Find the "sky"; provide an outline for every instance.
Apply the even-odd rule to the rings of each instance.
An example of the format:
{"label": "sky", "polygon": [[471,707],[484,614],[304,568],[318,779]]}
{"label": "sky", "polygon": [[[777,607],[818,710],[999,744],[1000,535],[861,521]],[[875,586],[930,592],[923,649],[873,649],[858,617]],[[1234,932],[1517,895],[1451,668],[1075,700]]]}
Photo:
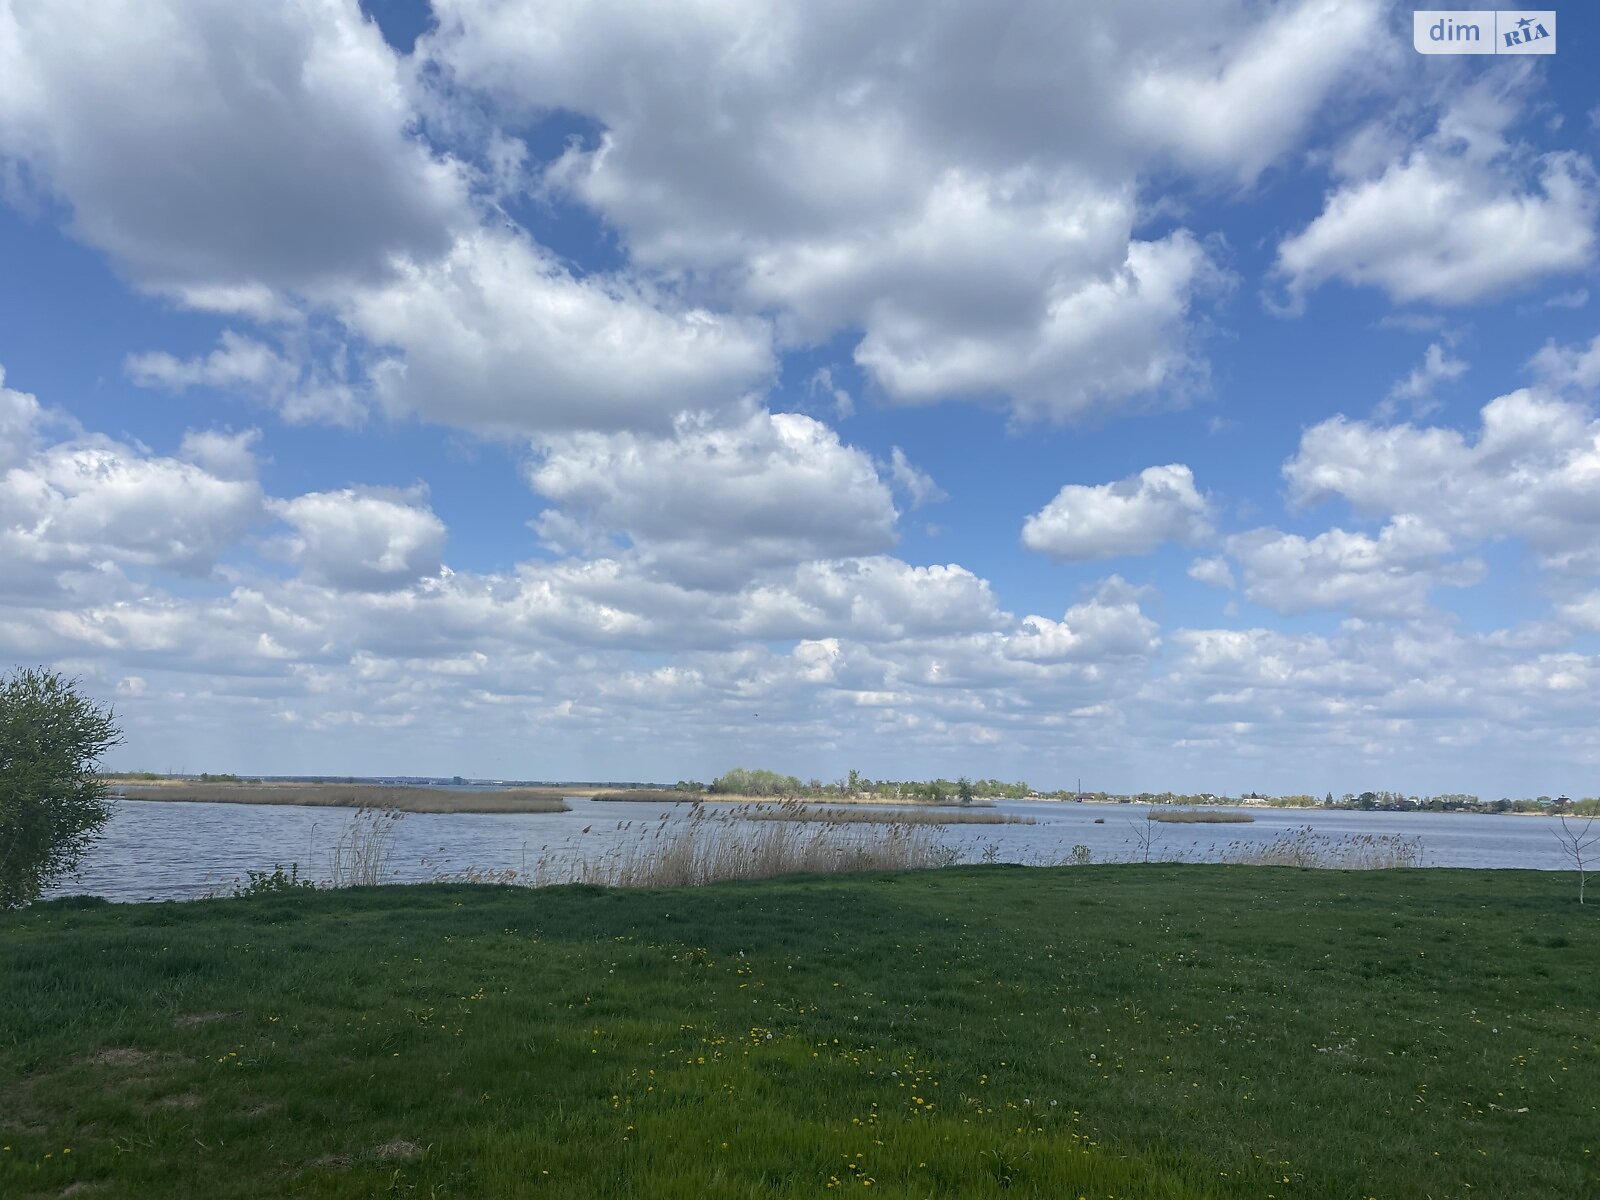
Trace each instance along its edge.
{"label": "sky", "polygon": [[117,770],[677,781],[750,765],[816,778],[998,777],[1105,791],[1600,793],[1600,281],[1596,277],[1600,11],[1559,8],[1555,55],[1423,56],[1412,48],[1412,11],[1372,0],[1124,0],[1120,3],[548,0],[0,0],[0,669],[44,664],[114,707],[126,739],[107,760]]}

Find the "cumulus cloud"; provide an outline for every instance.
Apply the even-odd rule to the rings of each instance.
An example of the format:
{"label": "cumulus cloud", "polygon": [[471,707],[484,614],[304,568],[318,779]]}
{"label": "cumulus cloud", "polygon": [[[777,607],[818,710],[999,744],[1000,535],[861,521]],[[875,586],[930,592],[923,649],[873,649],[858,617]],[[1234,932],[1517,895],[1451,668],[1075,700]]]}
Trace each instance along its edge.
{"label": "cumulus cloud", "polygon": [[1526,388],[1494,400],[1483,408],[1475,438],[1448,427],[1374,424],[1335,417],[1303,433],[1298,453],[1283,467],[1292,500],[1302,506],[1341,496],[1361,515],[1380,517],[1410,515],[1447,534],[1469,542],[1519,536],[1538,552],[1547,566],[1578,570],[1600,570],[1593,534],[1600,512],[1600,424],[1583,407]]}
{"label": "cumulus cloud", "polygon": [[1465,587],[1481,582],[1487,570],[1478,560],[1448,560],[1451,548],[1448,538],[1411,516],[1399,516],[1375,537],[1335,528],[1309,539],[1274,529],[1262,529],[1228,538],[1226,547],[1242,567],[1246,597],[1282,613],[1293,614],[1318,609],[1341,610],[1368,617],[1418,616],[1425,608],[1430,588],[1438,586]]}
{"label": "cumulus cloud", "polygon": [[0,548],[16,569],[94,566],[102,562],[167,569],[188,574],[203,574],[262,517],[262,494],[254,478],[223,478],[194,463],[146,454],[103,438],[86,438],[44,448],[0,476]]}
{"label": "cumulus cloud", "polygon": [[988,582],[956,564],[917,567],[893,558],[878,556],[801,564],[790,573],[753,583],[738,594],[732,607],[734,626],[742,635],[764,639],[845,635],[856,640],[877,641],[975,632],[996,627],[1004,621]]}
{"label": "cumulus cloud", "polygon": [[426,506],[420,494],[375,490],[345,489],[333,492],[311,493],[270,504],[273,512],[295,529],[288,549],[307,580],[335,588],[372,591],[394,590],[440,572],[446,533],[445,524]]}
{"label": "cumulus cloud", "polygon": [[256,478],[258,466],[254,448],[260,439],[260,430],[251,429],[238,433],[230,433],[217,430],[191,430],[182,437],[179,456],[198,465],[217,478],[227,480],[247,480]]}
{"label": "cumulus cloud", "polygon": [[429,264],[406,263],[388,283],[356,292],[348,302],[347,321],[367,339],[389,353],[372,371],[378,395],[391,411],[481,430],[542,433],[574,430],[667,429],[682,411],[727,410],[766,382],[775,368],[768,334],[761,322],[717,316],[700,309],[677,309],[624,280],[578,279],[529,239],[513,232],[482,232],[460,239],[447,256]]}
{"label": "cumulus cloud", "polygon": [[1514,97],[1478,86],[1461,97],[1432,132],[1374,174],[1346,179],[1328,195],[1321,215],[1279,245],[1276,269],[1287,285],[1290,305],[1298,306],[1309,291],[1331,279],[1383,289],[1394,301],[1460,305],[1497,295],[1551,276],[1582,270],[1592,260],[1596,211],[1595,172],[1588,159],[1568,151],[1536,155],[1509,141],[1505,131],[1519,113]]}
{"label": "cumulus cloud", "polygon": [[1038,615],[1024,618],[1016,632],[1002,637],[1002,653],[1006,658],[1039,664],[1088,661],[1147,656],[1159,646],[1158,625],[1142,612],[1136,596],[1115,576],[1103,583],[1092,599],[1068,608],[1059,622]]}
{"label": "cumulus cloud", "polygon": [[1120,102],[1128,123],[1150,141],[1191,165],[1231,171],[1250,181],[1295,140],[1331,87],[1348,75],[1382,35],[1382,5],[1372,2],[1343,3],[1338,0],[1315,0],[1272,10],[1266,19],[1206,57],[1175,62],[1164,58],[1135,68]]}
{"label": "cumulus cloud", "polygon": [[15,464],[25,461],[32,450],[41,409],[33,395],[5,387],[4,367],[0,367],[0,474]]}
{"label": "cumulus cloud", "polygon": [[854,358],[891,400],[914,404],[947,397],[1005,397],[1025,417],[1058,420],[1178,389],[1200,371],[1190,343],[1189,308],[1197,291],[1219,278],[1206,252],[1187,232],[1136,238],[1136,179],[1142,168],[1171,163],[1248,180],[1293,144],[1349,67],[1367,59],[1380,5],[1309,0],[1268,14],[1235,0],[1182,5],[1151,0],[1078,14],[1034,3],[946,6],[931,14],[913,6],[776,5],[757,12],[707,4],[678,11],[669,32],[654,16],[620,3],[526,5],[499,0],[452,0],[437,6],[439,26],[422,47],[453,83],[487,97],[490,109],[517,117],[560,109],[591,115],[604,133],[574,145],[542,176],[546,189],[596,208],[620,231],[635,262],[776,314],[786,337],[816,341],[841,330],[860,331]]}
{"label": "cumulus cloud", "polygon": [[652,564],[673,578],[724,587],[763,567],[878,552],[893,544],[897,510],[869,455],[844,445],[829,427],[802,414],[761,412],[736,425],[684,421],[672,436],[574,434],[543,439],[528,478],[534,489],[557,505],[557,513],[541,518],[540,528],[560,545],[578,533],[590,540],[621,534]]}
{"label": "cumulus cloud", "polygon": [[1213,275],[1206,254],[1192,237],[1181,231],[1157,242],[1126,242],[1125,257],[1100,274],[1056,276],[1041,286],[1033,314],[1006,327],[985,329],[982,322],[950,318],[949,310],[930,316],[921,309],[940,299],[938,292],[911,292],[902,303],[884,302],[855,351],[856,360],[892,397],[911,404],[953,396],[1007,395],[1019,417],[1059,421],[1118,406],[1132,397],[1169,387],[1181,390],[1200,368],[1187,343],[1186,319],[1195,287]]}
{"label": "cumulus cloud", "polygon": [[1119,482],[1097,485],[1066,484],[1049,504],[1026,520],[1022,532],[1023,546],[1062,561],[1074,561],[1151,553],[1165,542],[1193,543],[1210,536],[1209,505],[1196,489],[1190,469],[1181,463],[1146,469]]}
{"label": "cumulus cloud", "polygon": [[65,0],[59,3],[8,5],[0,20],[0,153],[27,162],[33,177],[68,202],[74,235],[104,250],[140,285],[172,293],[198,306],[258,313],[273,304],[270,289],[299,290],[381,274],[393,254],[429,257],[447,248],[452,227],[464,220],[467,193],[458,167],[432,154],[410,131],[413,117],[399,60],[352,0],[323,0],[291,5],[243,5],[214,0]]}

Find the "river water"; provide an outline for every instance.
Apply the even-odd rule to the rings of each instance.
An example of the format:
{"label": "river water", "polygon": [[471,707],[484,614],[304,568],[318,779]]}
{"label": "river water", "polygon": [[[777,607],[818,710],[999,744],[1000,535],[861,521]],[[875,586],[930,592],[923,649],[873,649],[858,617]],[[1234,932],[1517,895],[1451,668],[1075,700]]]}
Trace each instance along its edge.
{"label": "river water", "polygon": [[[119,800],[101,838],[72,877],[51,889],[50,895],[86,893],[121,901],[192,898],[229,893],[248,871],[298,863],[303,875],[327,878],[334,848],[354,817],[352,810],[317,807]],[[570,812],[541,814],[407,814],[396,823],[386,879],[418,882],[472,870],[520,872],[581,857],[600,858],[688,819],[692,806],[569,799]],[[1307,825],[1321,837],[1394,837],[1419,840],[1424,866],[1558,870],[1571,868],[1555,835],[1558,824],[1546,817],[1459,813],[1256,809],[1251,824],[1154,826],[1153,859],[1218,862],[1231,844],[1260,845]],[[951,825],[935,834],[969,861],[1060,862],[1082,845],[1096,862],[1141,859],[1145,811],[1141,806],[1009,801],[995,806],[1000,812],[1034,819],[1034,824]],[[709,812],[724,812],[727,806],[705,806]]]}

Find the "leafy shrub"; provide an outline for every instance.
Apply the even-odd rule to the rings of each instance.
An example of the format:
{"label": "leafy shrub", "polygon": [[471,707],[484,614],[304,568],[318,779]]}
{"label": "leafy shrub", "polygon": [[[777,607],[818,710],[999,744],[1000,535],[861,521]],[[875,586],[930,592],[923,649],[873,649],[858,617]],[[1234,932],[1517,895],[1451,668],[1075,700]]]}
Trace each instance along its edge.
{"label": "leafy shrub", "polygon": [[247,871],[246,882],[234,890],[233,896],[240,897],[271,895],[317,889],[317,885],[312,879],[299,877],[297,862],[292,864],[287,874],[280,864],[275,864],[273,871]]}
{"label": "leafy shrub", "polygon": [[76,681],[39,668],[20,670],[0,680],[0,909],[19,907],[37,898],[47,885],[74,869],[111,814],[105,783],[98,770],[99,758],[121,739],[112,714],[79,693]]}

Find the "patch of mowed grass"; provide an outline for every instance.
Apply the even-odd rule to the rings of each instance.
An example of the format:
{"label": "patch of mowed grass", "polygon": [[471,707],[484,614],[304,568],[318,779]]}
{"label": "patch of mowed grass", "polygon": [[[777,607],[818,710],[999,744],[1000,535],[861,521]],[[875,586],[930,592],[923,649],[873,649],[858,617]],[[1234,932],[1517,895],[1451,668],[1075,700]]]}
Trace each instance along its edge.
{"label": "patch of mowed grass", "polygon": [[0,921],[0,1196],[55,1197],[82,1183],[96,1196],[809,1197],[836,1191],[895,1196],[1178,1197],[1550,1197],[1600,1194],[1600,1057],[1596,1056],[1597,928],[1565,874],[1460,871],[1305,872],[1271,868],[1127,865],[1049,869],[990,866],[876,876],[795,878],[677,890],[528,889],[425,885],[126,907],[59,900]]}

